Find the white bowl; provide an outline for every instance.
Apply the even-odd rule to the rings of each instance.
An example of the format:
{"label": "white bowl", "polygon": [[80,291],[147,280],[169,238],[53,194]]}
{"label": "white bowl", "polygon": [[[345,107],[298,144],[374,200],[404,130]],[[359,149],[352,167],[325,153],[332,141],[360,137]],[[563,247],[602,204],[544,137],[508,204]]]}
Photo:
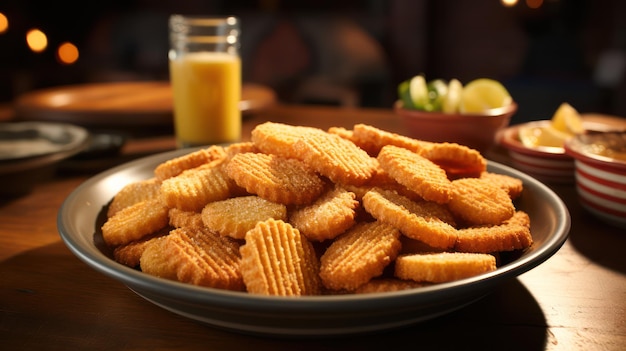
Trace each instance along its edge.
{"label": "white bowl", "polygon": [[[606,133],[596,133],[578,136],[568,141],[565,145],[566,152],[574,158],[576,169],[575,173],[577,193],[582,206],[593,214],[611,224],[621,227],[626,229],[626,132],[610,132]],[[624,148],[625,159],[619,159],[603,156],[596,153],[588,145],[607,139],[612,140],[612,146]]]}
{"label": "white bowl", "polygon": [[560,198],[547,187],[533,178],[509,167],[492,162],[488,162],[488,170],[522,179],[525,191],[515,202],[517,208],[529,213],[534,244],[526,250],[501,256],[502,263],[495,271],[462,280],[396,292],[323,296],[281,297],[265,296],[196,286],[155,277],[115,262],[103,243],[100,230],[107,204],[116,193],[128,183],[152,177],[154,168],[162,162],[191,151],[177,150],[133,161],[101,173],[84,182],[67,197],[58,213],[58,229],[62,239],[74,254],[92,268],[123,283],[143,298],[174,313],[217,327],[240,332],[263,335],[294,336],[326,336],[355,334],[401,327],[452,312],[474,302],[489,293],[497,286],[539,265],[558,251],[567,238],[570,227],[569,212]]}

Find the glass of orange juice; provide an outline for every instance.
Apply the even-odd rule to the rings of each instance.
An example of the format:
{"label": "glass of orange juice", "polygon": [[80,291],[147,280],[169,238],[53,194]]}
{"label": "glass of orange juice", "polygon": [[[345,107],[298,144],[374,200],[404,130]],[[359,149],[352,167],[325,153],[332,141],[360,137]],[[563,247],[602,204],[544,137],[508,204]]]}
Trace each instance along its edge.
{"label": "glass of orange juice", "polygon": [[170,45],[169,58],[170,80],[173,92],[174,120],[174,128],[178,147],[189,147],[223,143],[236,142],[241,139],[241,112],[239,106],[241,98],[241,60],[239,54],[239,20],[235,17],[223,17],[225,18],[172,15],[169,22],[170,34]]}

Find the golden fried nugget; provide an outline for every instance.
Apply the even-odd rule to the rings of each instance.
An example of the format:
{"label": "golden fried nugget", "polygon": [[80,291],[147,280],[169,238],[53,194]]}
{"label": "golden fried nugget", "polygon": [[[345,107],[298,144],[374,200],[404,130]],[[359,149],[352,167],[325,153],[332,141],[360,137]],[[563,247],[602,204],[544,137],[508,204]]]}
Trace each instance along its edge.
{"label": "golden fried nugget", "polygon": [[433,143],[428,147],[421,151],[420,155],[428,159],[438,165],[445,170],[449,179],[456,179],[466,177],[479,177],[481,173],[486,170],[487,162],[485,158],[476,150],[463,145],[444,142],[446,143]]}
{"label": "golden fried nugget", "polygon": [[526,249],[532,245],[533,240],[527,220],[527,214],[523,212],[518,212],[511,218],[500,225],[486,226],[479,226],[461,229],[458,232],[458,237],[455,246],[455,250],[461,252],[488,253]]}
{"label": "golden fried nugget", "polygon": [[122,209],[139,202],[159,196],[161,182],[155,178],[149,178],[151,179],[142,180],[131,183],[125,186],[118,192],[116,194],[109,205],[107,212],[107,217],[110,217]]}
{"label": "golden fried nugget", "polygon": [[321,133],[304,133],[293,145],[293,149],[296,154],[297,158],[301,160],[314,170],[327,177],[335,183],[344,184],[361,185],[368,181],[376,171],[377,165],[374,159],[368,155],[365,151],[348,140],[344,139],[337,135],[323,132]]}
{"label": "golden fried nugget", "polygon": [[376,278],[372,279],[366,283],[357,288],[354,292],[355,294],[376,293],[383,293],[388,292],[399,291],[421,287],[428,285],[427,283],[412,281],[414,280],[405,280],[389,277],[391,278]]}
{"label": "golden fried nugget", "polygon": [[318,128],[302,126],[296,126],[273,122],[266,122],[256,126],[251,133],[251,141],[256,145],[258,149],[265,153],[290,158],[297,158],[297,153],[293,148],[293,144],[304,135],[308,133],[326,133]]}
{"label": "golden fried nugget", "polygon": [[425,200],[432,201],[442,204],[449,202],[452,187],[451,183],[443,169],[431,161],[407,149],[391,145],[387,145],[382,148],[377,158],[382,168],[393,178],[399,183],[405,186],[419,195]]}
{"label": "golden fried nugget", "polygon": [[219,161],[215,161],[192,169],[187,170],[175,177],[169,178],[163,181],[161,187],[161,196],[166,204],[170,207],[174,207],[186,211],[199,211],[209,202],[222,200],[228,198],[234,193],[240,191],[234,181],[228,177]]}
{"label": "golden fried nugget", "polygon": [[201,213],[201,218],[205,226],[216,233],[236,239],[244,239],[245,235],[247,231],[254,228],[257,222],[266,220],[270,218],[287,221],[287,209],[285,205],[269,201],[257,196],[243,196],[210,203],[205,206]]}
{"label": "golden fried nugget", "polygon": [[243,280],[239,269],[241,261],[239,250],[239,244],[228,238],[220,236],[207,230],[192,230],[188,228],[178,228],[171,231],[169,235],[154,240],[146,247],[140,259],[140,265],[142,272],[163,278],[201,286],[240,291],[244,289]]}
{"label": "golden fried nugget", "polygon": [[107,220],[102,227],[102,235],[105,243],[112,247],[127,244],[133,241],[139,240],[146,236],[156,232],[168,225],[168,207],[158,197],[134,204],[121,210]]}
{"label": "golden fried nugget", "polygon": [[502,174],[495,173],[484,171],[486,172],[481,173],[480,178],[489,182],[497,185],[504,189],[508,194],[511,199],[515,199],[519,197],[523,190],[523,183],[521,179],[506,175]]}
{"label": "golden fried nugget", "polygon": [[139,267],[141,255],[149,243],[157,238],[167,235],[169,232],[169,228],[163,228],[162,230],[136,241],[131,242],[127,244],[115,247],[113,251],[113,256],[115,261],[132,268]]}
{"label": "golden fried nugget", "polygon": [[270,219],[259,223],[252,230],[248,231],[245,237],[245,244],[241,246],[240,250],[242,258],[241,271],[248,292],[265,295],[288,296],[317,295],[321,293],[321,285],[319,277],[319,262],[312,244],[296,229],[286,222],[279,220]]}
{"label": "golden fried nugget", "polygon": [[389,265],[396,257],[401,249],[400,236],[400,230],[379,221],[374,222],[363,222],[359,223],[335,239],[320,258],[320,277],[324,286],[329,289],[353,291],[373,278],[381,275],[385,267]]}
{"label": "golden fried nugget", "polygon": [[429,253],[446,251],[443,249],[434,247],[425,243],[425,242],[415,239],[409,237],[405,235],[401,236],[402,249],[400,254]]}
{"label": "golden fried nugget", "polygon": [[420,282],[442,283],[457,280],[474,276],[492,271],[496,269],[496,261],[494,256],[487,254],[464,253],[452,252],[441,252],[439,253],[429,253],[406,255],[398,256],[395,263],[395,276],[401,279],[409,279]]}
{"label": "golden fried nugget", "polygon": [[228,176],[234,180],[236,184],[246,189],[249,193],[257,195],[267,200],[288,205],[295,204],[308,204],[315,200],[324,190],[325,184],[319,176],[299,160],[285,158],[280,156],[256,153],[244,153],[235,155],[225,167]]}
{"label": "golden fried nugget", "polygon": [[220,160],[226,158],[226,153],[223,147],[218,145],[214,145],[204,148],[166,161],[160,164],[155,168],[154,173],[157,179],[161,180],[161,181],[181,174],[185,170],[191,169],[216,160]]}
{"label": "golden fried nugget", "polygon": [[229,145],[225,147],[226,154],[228,160],[232,159],[236,154],[250,152],[256,153],[260,151],[256,145],[252,142],[240,142],[238,143],[234,143]]}
{"label": "golden fried nugget", "polygon": [[356,213],[355,210],[358,206],[359,202],[355,200],[356,195],[338,186],[336,186],[319,197],[315,202],[310,205],[296,209],[289,215],[289,222],[310,240],[315,241],[322,241],[334,238],[354,225]]}
{"label": "golden fried nugget", "polygon": [[195,229],[200,229],[204,227],[204,225],[201,214],[199,212],[182,210],[178,208],[174,207],[169,209],[168,215],[169,217],[169,225],[174,228],[179,228],[183,227]]}
{"label": "golden fried nugget", "polygon": [[347,140],[354,142],[353,135],[353,131],[347,129],[343,127],[331,127],[326,131],[331,134],[335,134]]}
{"label": "golden fried nugget", "polygon": [[448,204],[450,211],[466,221],[471,225],[476,225],[489,224],[494,225],[499,224],[508,219],[514,214],[515,208],[507,192],[497,185],[488,182],[479,178],[463,178],[452,181],[453,189],[451,198]]}
{"label": "golden fried nugget", "polygon": [[357,124],[353,126],[353,135],[351,139],[355,144],[367,151],[371,156],[376,156],[385,145],[393,145],[407,149],[417,153],[419,153],[426,148],[427,148],[433,143],[415,139],[398,134],[390,132],[365,124]]}
{"label": "golden fried nugget", "polygon": [[456,241],[457,233],[453,216],[444,205],[425,201],[413,201],[393,191],[380,189],[375,189],[366,193],[362,200],[364,209],[378,220],[397,228],[406,236],[423,242],[433,247],[446,250],[453,247]]}
{"label": "golden fried nugget", "polygon": [[504,222],[503,224],[513,224],[525,226],[529,228],[530,230],[530,219],[529,215],[525,212],[517,209],[513,216]]}

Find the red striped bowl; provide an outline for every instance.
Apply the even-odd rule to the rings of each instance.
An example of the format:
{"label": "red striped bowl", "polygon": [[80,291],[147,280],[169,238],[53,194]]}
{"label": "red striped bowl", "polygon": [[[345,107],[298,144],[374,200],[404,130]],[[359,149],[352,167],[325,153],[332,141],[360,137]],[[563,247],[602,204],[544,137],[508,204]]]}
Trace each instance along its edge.
{"label": "red striped bowl", "polygon": [[519,129],[526,126],[533,127],[535,126],[539,127],[548,125],[550,120],[541,120],[516,125],[503,129],[497,136],[497,142],[508,151],[511,161],[512,166],[521,171],[543,182],[550,183],[575,183],[574,172],[575,167],[573,158],[565,153],[564,148],[552,147],[544,147],[530,148],[525,146],[519,139]]}
{"label": "red striped bowl", "polygon": [[[578,136],[568,141],[565,145],[565,152],[575,159],[575,172],[576,186],[579,199],[584,208],[593,214],[611,224],[621,227],[626,228],[626,131],[620,132],[594,133]],[[609,144],[611,149],[616,150],[621,154],[612,157],[598,154],[598,143]]]}

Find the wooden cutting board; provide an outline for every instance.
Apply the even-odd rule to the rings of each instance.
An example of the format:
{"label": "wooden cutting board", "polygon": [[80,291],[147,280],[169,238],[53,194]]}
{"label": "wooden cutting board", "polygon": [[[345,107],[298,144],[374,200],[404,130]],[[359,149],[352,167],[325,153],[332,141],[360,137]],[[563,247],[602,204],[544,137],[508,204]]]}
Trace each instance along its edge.
{"label": "wooden cutting board", "polygon": [[[33,91],[18,97],[15,102],[16,119],[21,120],[51,121],[71,123],[88,127],[127,126],[172,126],[172,112],[173,108],[171,87],[168,81],[147,81],[145,82],[126,82],[98,83],[63,86]],[[265,86],[247,83],[242,86],[242,99],[240,103],[240,107],[244,115],[268,107],[276,102],[276,96],[273,90]]]}

